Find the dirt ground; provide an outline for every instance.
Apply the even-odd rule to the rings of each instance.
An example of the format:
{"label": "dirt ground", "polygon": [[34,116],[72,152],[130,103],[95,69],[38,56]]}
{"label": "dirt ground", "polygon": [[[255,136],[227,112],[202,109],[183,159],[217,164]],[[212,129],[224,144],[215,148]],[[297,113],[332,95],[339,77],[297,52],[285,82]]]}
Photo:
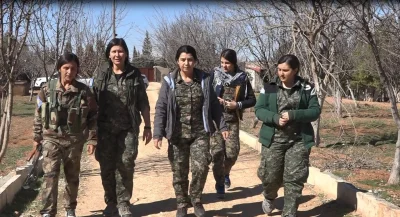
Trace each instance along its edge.
{"label": "dirt ground", "polygon": [[[162,150],[155,149],[152,143],[145,146],[143,142],[140,142],[139,149],[139,155],[136,163],[136,167],[133,196],[131,200],[132,205],[132,209],[134,216],[175,216],[176,205],[174,193],[172,186],[172,174],[167,157],[167,144],[164,139]],[[262,197],[261,194],[262,189],[259,180],[256,175],[256,171],[258,166],[260,157],[258,153],[244,145],[242,145],[240,157],[231,174],[232,186],[228,191],[224,200],[217,200],[214,187],[215,183],[211,170],[208,176],[207,182],[204,190],[203,199],[208,216],[243,216],[247,217],[258,216],[265,216],[262,211],[261,206]],[[103,199],[103,191],[99,174],[99,166],[92,156],[88,156],[86,167],[82,172],[81,177],[81,188],[78,205],[77,214],[82,217],[91,216],[101,216],[101,213],[105,206]],[[346,216],[353,216],[352,211],[323,196],[323,194],[314,191],[313,186],[308,186],[304,189],[298,216],[302,217],[319,216],[333,217]],[[154,114],[154,105],[157,98],[159,84],[152,83],[148,89],[148,93],[151,105],[151,113]],[[283,205],[282,188],[279,193],[279,197],[276,201],[277,208],[271,216],[280,216]],[[193,213],[192,207],[188,213]]]}
{"label": "dirt ground", "polygon": [[32,131],[33,123],[34,101],[29,103],[29,96],[14,96],[14,113],[12,117],[12,121],[8,146],[8,150],[1,164],[0,171],[0,177],[5,175],[16,167],[21,166],[26,164],[26,157],[31,149],[33,141],[32,138],[33,136]]}

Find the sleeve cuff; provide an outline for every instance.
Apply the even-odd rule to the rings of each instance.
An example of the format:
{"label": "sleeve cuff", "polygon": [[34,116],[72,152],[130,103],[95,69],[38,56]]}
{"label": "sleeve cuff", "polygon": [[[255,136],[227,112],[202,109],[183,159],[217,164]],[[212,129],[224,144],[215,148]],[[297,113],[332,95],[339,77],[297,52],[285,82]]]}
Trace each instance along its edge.
{"label": "sleeve cuff", "polygon": [[36,142],[41,142],[43,139],[42,135],[36,134],[35,133],[33,140]]}
{"label": "sleeve cuff", "polygon": [[273,117],[273,120],[276,125],[280,124],[279,123],[280,115],[279,114],[275,114]]}
{"label": "sleeve cuff", "polygon": [[237,102],[238,108],[241,109],[243,108],[243,106],[242,102]]}
{"label": "sleeve cuff", "polygon": [[288,111],[289,120],[291,121],[294,120],[294,113],[291,109],[291,111]]}
{"label": "sleeve cuff", "polygon": [[95,146],[97,146],[97,140],[88,140],[87,144]]}

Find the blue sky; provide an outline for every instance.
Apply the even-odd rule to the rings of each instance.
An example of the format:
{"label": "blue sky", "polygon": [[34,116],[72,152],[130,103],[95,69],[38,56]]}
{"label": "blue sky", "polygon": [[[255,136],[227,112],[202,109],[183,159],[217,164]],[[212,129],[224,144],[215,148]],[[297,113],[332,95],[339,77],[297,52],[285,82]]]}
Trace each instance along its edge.
{"label": "blue sky", "polygon": [[[131,54],[134,46],[141,52],[146,30],[151,34],[153,30],[150,24],[151,22],[155,23],[155,19],[160,12],[169,19],[174,19],[175,15],[177,15],[189,8],[191,3],[195,5],[197,1],[148,1],[128,1],[116,0],[117,9],[118,11],[118,7],[123,7],[125,11],[126,15],[124,19],[117,27],[116,32],[118,37],[124,37],[127,44]],[[109,6],[111,11],[112,5],[112,1],[107,2],[102,2],[101,4],[95,3],[91,3],[90,10],[96,10],[100,11],[103,5]]]}

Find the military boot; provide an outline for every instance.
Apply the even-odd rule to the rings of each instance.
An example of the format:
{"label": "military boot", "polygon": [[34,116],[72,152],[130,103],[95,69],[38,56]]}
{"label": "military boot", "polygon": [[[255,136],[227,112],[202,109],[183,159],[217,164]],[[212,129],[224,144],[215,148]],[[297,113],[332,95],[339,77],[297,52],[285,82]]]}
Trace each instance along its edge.
{"label": "military boot", "polygon": [[205,210],[202,204],[201,203],[198,203],[194,204],[194,214],[198,217],[205,217]]}
{"label": "military boot", "polygon": [[133,217],[131,212],[130,209],[129,205],[122,205],[118,207],[118,211],[120,216],[123,217]]}
{"label": "military boot", "polygon": [[271,214],[274,209],[275,209],[273,202],[273,200],[264,199],[262,203],[262,208],[265,214]]}
{"label": "military boot", "polygon": [[66,217],[76,217],[75,212],[75,210],[73,209],[69,209],[67,210],[66,211]]}
{"label": "military boot", "polygon": [[225,175],[225,180],[224,184],[226,189],[230,188],[231,184],[231,181],[229,175]]}
{"label": "military boot", "polygon": [[108,203],[106,207],[103,211],[103,216],[106,217],[113,217],[118,215],[118,210],[116,204],[112,202],[111,202],[109,203]]}
{"label": "military boot", "polygon": [[222,199],[226,198],[225,197],[225,188],[224,184],[221,185],[215,184],[215,188],[217,193],[217,198]]}
{"label": "military boot", "polygon": [[187,217],[187,207],[179,207],[178,209],[177,207],[176,217]]}

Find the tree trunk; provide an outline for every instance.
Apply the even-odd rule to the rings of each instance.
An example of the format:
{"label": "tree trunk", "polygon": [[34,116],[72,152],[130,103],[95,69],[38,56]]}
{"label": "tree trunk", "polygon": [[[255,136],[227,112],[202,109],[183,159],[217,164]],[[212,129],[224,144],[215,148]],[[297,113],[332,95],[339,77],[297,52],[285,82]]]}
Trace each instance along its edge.
{"label": "tree trunk", "polygon": [[36,79],[33,79],[33,83],[31,83],[31,87],[30,90],[31,88],[30,92],[30,96],[29,101],[32,101],[33,98],[34,86]]}
{"label": "tree trunk", "polygon": [[400,183],[400,145],[400,128],[398,131],[398,135],[396,144],[395,155],[391,172],[388,182],[388,184],[396,184]]}
{"label": "tree trunk", "polygon": [[[316,121],[312,122],[312,126],[314,131],[314,139],[315,145],[317,148],[320,144],[321,139],[320,138],[320,123],[321,117],[319,117]],[[326,96],[327,95],[323,93],[323,95],[322,93],[318,99],[321,109],[322,110],[324,102]]]}
{"label": "tree trunk", "polygon": [[355,106],[355,108],[358,108],[358,104],[353,92],[350,86],[348,80],[347,83],[347,87],[350,93],[350,94]]}
{"label": "tree trunk", "polygon": [[336,84],[335,87],[335,110],[336,114],[338,117],[342,117],[342,94],[340,88],[341,87]]}
{"label": "tree trunk", "polygon": [[400,180],[400,165],[399,167],[400,161],[400,117],[399,112],[397,106],[395,94],[393,90],[390,85],[389,79],[382,65],[381,59],[378,47],[372,34],[372,32],[369,27],[365,17],[363,17],[363,28],[364,32],[367,36],[368,42],[372,50],[376,63],[377,70],[380,78],[381,84],[383,84],[388,95],[390,102],[391,112],[396,125],[398,130],[398,136],[396,144],[396,148],[393,166],[389,177],[388,184],[399,184]]}
{"label": "tree trunk", "polygon": [[6,101],[5,108],[2,119],[1,118],[0,135],[0,142],[1,146],[0,157],[0,163],[5,154],[8,144],[9,138],[9,134],[11,123],[12,112],[13,104],[13,91],[14,81],[9,81],[8,86],[8,95]]}

